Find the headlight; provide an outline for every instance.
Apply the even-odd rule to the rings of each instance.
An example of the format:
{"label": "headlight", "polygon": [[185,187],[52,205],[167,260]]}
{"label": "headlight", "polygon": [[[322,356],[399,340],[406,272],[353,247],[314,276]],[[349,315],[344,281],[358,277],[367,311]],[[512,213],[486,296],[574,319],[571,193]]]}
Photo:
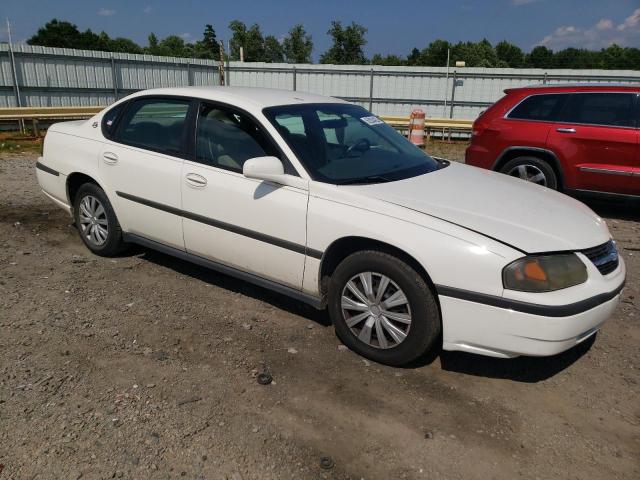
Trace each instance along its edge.
{"label": "headlight", "polygon": [[583,262],[574,254],[533,255],[521,258],[506,266],[503,271],[503,284],[505,289],[529,292],[546,292],[553,291],[584,283],[587,279],[587,269]]}

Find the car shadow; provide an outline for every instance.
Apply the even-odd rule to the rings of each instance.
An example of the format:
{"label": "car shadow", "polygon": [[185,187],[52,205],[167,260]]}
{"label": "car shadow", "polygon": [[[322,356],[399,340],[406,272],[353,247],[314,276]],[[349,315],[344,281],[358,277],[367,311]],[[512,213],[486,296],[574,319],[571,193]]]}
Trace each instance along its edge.
{"label": "car shadow", "polygon": [[511,359],[505,359],[489,357],[462,352],[441,352],[439,357],[441,366],[443,370],[475,376],[499,379],[505,379],[525,383],[535,383],[549,379],[569,367],[581,358],[590,350],[596,339],[597,333],[571,349],[556,355],[547,357],[528,357],[524,356]]}
{"label": "car shadow", "polygon": [[290,298],[285,295],[270,290],[230,276],[177,258],[172,256],[133,244],[127,252],[129,256],[136,255],[140,258],[151,262],[159,266],[171,269],[181,274],[189,276],[214,286],[247,296],[269,304],[277,308],[306,318],[322,326],[330,326],[331,322],[325,311],[321,311],[311,306]]}
{"label": "car shadow", "polygon": [[621,220],[640,221],[640,199],[603,199],[583,196],[577,198],[584,203],[601,217],[606,218]]}

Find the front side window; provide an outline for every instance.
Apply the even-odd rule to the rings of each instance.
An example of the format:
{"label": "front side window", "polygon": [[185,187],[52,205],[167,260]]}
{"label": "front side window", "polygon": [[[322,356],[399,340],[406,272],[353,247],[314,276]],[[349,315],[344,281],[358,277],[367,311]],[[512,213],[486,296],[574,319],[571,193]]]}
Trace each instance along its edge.
{"label": "front side window", "polygon": [[202,104],[199,110],[196,133],[196,158],[198,162],[234,171],[241,172],[245,161],[252,158],[264,156],[278,156],[263,132],[250,118],[240,112],[212,105]]}
{"label": "front side window", "polygon": [[508,114],[508,118],[515,119],[543,121],[553,121],[557,120],[559,114],[569,94],[537,94],[527,98],[520,103]]}
{"label": "front side window", "polygon": [[627,127],[633,127],[635,123],[634,114],[634,104],[635,94],[627,93],[577,93],[571,95],[566,107],[563,111],[560,120],[567,123],[589,124],[610,126]]}
{"label": "front side window", "polygon": [[412,177],[433,171],[444,166],[416,147],[391,127],[359,106],[350,104],[331,103],[329,104],[312,104],[288,105],[268,108],[263,111],[305,167],[313,179],[333,184],[370,183],[392,181]]}
{"label": "front side window", "polygon": [[186,119],[189,106],[189,100],[157,99],[134,100],[119,123],[118,130],[115,136],[115,140],[130,145],[171,155],[177,155],[182,153]]}

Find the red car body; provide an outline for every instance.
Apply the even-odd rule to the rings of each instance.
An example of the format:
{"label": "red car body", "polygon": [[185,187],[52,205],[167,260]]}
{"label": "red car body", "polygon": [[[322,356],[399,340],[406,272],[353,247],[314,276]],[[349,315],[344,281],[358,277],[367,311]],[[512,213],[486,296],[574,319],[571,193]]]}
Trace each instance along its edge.
{"label": "red car body", "polygon": [[601,85],[545,86],[506,89],[506,95],[487,110],[474,122],[471,143],[466,152],[466,164],[503,172],[567,192],[588,192],[640,197],[640,86]]}

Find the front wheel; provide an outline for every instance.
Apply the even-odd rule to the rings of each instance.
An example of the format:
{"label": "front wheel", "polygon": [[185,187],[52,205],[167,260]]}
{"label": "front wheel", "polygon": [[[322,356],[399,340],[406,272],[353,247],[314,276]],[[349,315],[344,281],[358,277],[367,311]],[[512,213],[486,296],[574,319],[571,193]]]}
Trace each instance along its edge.
{"label": "front wheel", "polygon": [[75,224],[85,245],[96,255],[109,257],[120,253],[124,247],[122,236],[122,231],[114,211],[104,191],[94,183],[85,183],[79,189],[74,200],[74,212]]}
{"label": "front wheel", "polygon": [[440,316],[434,295],[424,279],[411,266],[394,256],[380,251],[363,251],[352,254],[340,263],[331,277],[328,295],[329,311],[338,336],[344,344],[356,352],[379,363],[395,366],[406,364],[420,357],[433,347],[441,332]]}

